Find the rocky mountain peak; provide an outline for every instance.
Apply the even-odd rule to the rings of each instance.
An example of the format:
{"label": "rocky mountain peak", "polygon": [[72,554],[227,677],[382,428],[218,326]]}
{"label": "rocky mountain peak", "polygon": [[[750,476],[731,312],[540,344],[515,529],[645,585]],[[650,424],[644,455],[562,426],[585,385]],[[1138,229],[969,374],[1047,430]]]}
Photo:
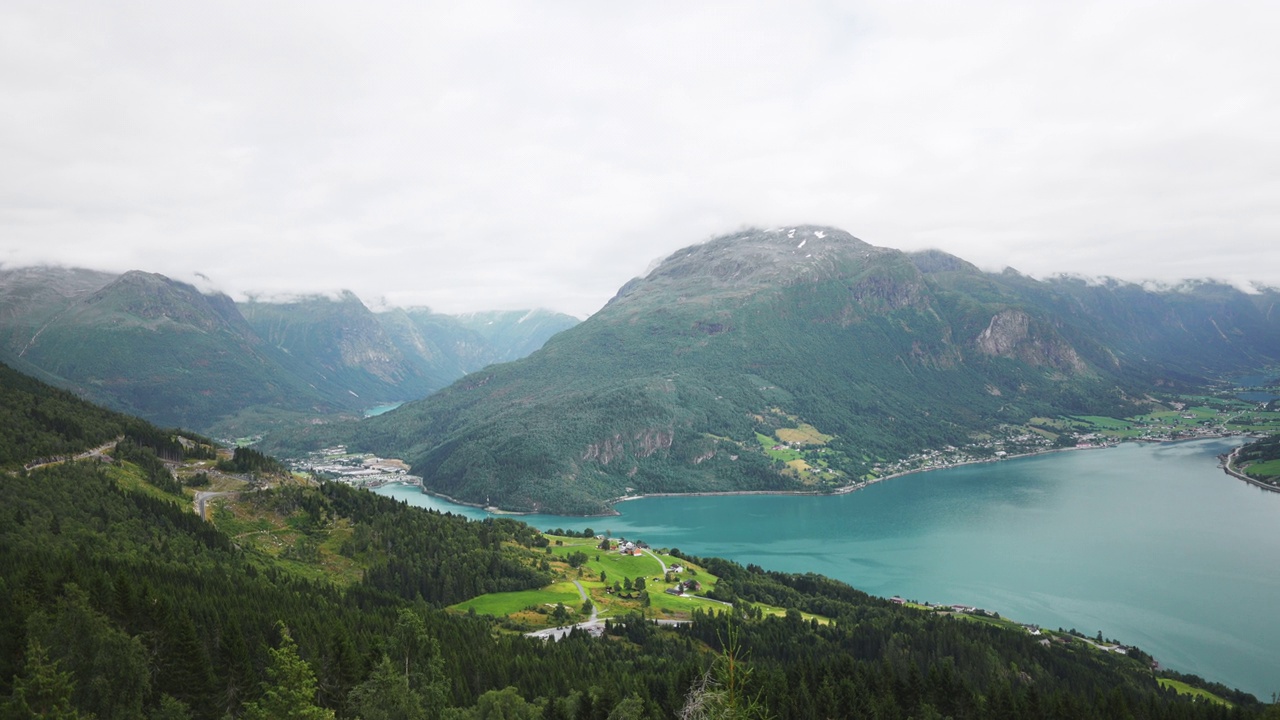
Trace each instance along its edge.
{"label": "rocky mountain peak", "polygon": [[149,324],[166,321],[210,331],[227,324],[227,309],[234,309],[230,299],[223,295],[206,296],[194,287],[159,274],[134,270],[125,273],[85,299],[83,305],[105,312],[129,316]]}
{"label": "rocky mountain peak", "polygon": [[718,237],[683,249],[667,257],[644,277],[635,279],[623,286],[609,305],[643,303],[646,298],[661,298],[664,303],[674,298],[683,301],[720,299],[750,295],[762,289],[783,287],[797,281],[836,277],[886,252],[898,252],[873,246],[841,230],[825,226],[802,225],[765,229],[749,229]]}

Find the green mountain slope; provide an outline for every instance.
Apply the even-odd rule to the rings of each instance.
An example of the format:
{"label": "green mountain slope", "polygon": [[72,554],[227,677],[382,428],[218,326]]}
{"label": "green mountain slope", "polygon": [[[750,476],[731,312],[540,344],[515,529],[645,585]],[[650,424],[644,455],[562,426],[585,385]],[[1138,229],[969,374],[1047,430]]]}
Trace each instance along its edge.
{"label": "green mountain slope", "polygon": [[[365,573],[340,583],[295,569],[309,553],[299,552],[287,564],[193,514],[184,491],[146,485],[156,479],[135,462],[97,459],[0,476],[0,714],[5,717],[192,718],[257,717],[537,718],[671,718],[686,706],[690,691],[711,705],[753,700],[764,715],[781,719],[846,716],[892,717],[1260,718],[1270,710],[1245,693],[1210,686],[1236,708],[1189,701],[1162,689],[1144,655],[1103,653],[1082,642],[1042,643],[1019,627],[1012,629],[899,607],[820,576],[776,573],[713,559],[697,560],[720,578],[714,591],[732,605],[678,628],[658,627],[637,615],[611,619],[603,639],[576,632],[556,643],[505,632],[498,620],[440,609],[470,595],[529,587],[545,581],[545,536],[511,519],[469,522],[460,517],[421,510],[336,484],[248,492],[242,502],[281,515],[304,549],[330,543]],[[0,424],[0,446],[20,448],[27,432],[75,449],[97,437],[64,435],[64,428],[105,424],[145,437],[165,435],[141,422],[90,406],[31,379],[0,369],[0,395],[29,418],[18,427]],[[722,687],[732,682],[733,697],[707,695],[700,680],[707,672]],[[755,602],[786,607],[786,617],[763,617]],[[833,622],[804,621],[801,611],[822,614]]]}
{"label": "green mountain slope", "polygon": [[576,319],[551,313],[526,313],[541,320],[525,323],[505,320],[525,313],[492,314],[502,331],[473,331],[467,321],[422,310],[372,312],[349,292],[337,298],[310,297],[284,303],[251,302],[238,305],[225,295],[205,293],[164,276],[136,271],[120,275],[56,268],[27,268],[0,271],[0,361],[104,404],[164,424],[243,434],[284,417],[304,420],[316,416],[358,412],[373,405],[421,397],[490,362],[521,356]]}
{"label": "green mountain slope", "polygon": [[[1219,286],[1200,286],[1189,292],[1152,293],[1130,285],[1031,280],[1013,272],[992,275],[941,252],[911,254],[872,246],[834,228],[802,227],[737,233],[675,252],[648,275],[626,284],[606,307],[585,322],[554,337],[529,358],[469,375],[436,395],[350,429],[345,439],[379,453],[407,458],[431,489],[470,502],[489,502],[510,509],[585,513],[604,512],[608,499],[633,493],[832,488],[855,481],[882,463],[930,448],[965,444],[997,425],[1062,414],[1126,414],[1155,382],[1190,382],[1207,374],[1280,358],[1280,319],[1264,310],[1275,294],[1255,298]],[[777,447],[790,437],[795,456]]]}
{"label": "green mountain slope", "polygon": [[539,309],[528,311],[491,311],[467,313],[453,317],[461,328],[473,333],[483,340],[485,352],[478,355],[472,354],[468,364],[468,373],[497,362],[507,362],[524,357],[539,349],[552,336],[577,324],[578,319],[568,315]]}
{"label": "green mountain slope", "polygon": [[326,395],[331,402],[350,407],[423,396],[434,389],[417,364],[397,346],[377,316],[352,293],[345,292],[335,299],[323,296],[311,296],[288,302],[249,302],[238,305],[250,328],[269,345],[282,354],[280,361],[307,383]]}
{"label": "green mountain slope", "polygon": [[578,323],[575,317],[544,310],[479,312],[453,316],[434,312],[427,308],[397,308],[378,312],[379,321],[405,355],[419,360],[420,372],[427,378],[430,392],[443,387],[461,376],[492,364],[521,358],[538,349],[553,335]]}
{"label": "green mountain slope", "polygon": [[223,295],[205,295],[191,286],[158,275],[134,271],[117,277],[98,289],[66,296],[61,303],[48,303],[52,316],[24,340],[11,331],[6,353],[20,369],[39,368],[44,378],[55,378],[78,393],[108,405],[168,425],[203,428],[213,419],[251,405],[279,405],[296,410],[308,409],[321,400],[317,394],[282,367],[244,321],[231,299]]}

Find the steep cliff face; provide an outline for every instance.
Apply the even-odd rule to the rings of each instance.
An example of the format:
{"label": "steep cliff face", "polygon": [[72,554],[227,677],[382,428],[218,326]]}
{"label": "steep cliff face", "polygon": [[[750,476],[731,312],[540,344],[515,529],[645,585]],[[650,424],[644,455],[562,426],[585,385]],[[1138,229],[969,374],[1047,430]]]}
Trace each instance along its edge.
{"label": "steep cliff face", "polygon": [[1048,367],[1066,373],[1079,374],[1088,371],[1088,366],[1072,346],[1052,332],[1034,323],[1030,315],[1023,311],[1010,309],[997,313],[974,341],[978,351],[989,356],[1015,359],[1034,367]]}
{"label": "steep cliff face", "polygon": [[250,302],[241,305],[241,311],[257,333],[295,364],[308,382],[372,401],[397,400],[399,388],[415,394],[425,394],[425,388],[420,388],[413,368],[371,311],[352,293],[344,292],[337,297],[312,296],[281,303]]}
{"label": "steep cliff face", "polygon": [[596,462],[603,466],[607,466],[619,459],[627,458],[638,459],[648,458],[658,452],[671,449],[674,439],[674,431],[670,428],[648,428],[635,433],[628,438],[621,433],[617,433],[612,436],[588,445],[582,454],[580,459],[585,462]]}

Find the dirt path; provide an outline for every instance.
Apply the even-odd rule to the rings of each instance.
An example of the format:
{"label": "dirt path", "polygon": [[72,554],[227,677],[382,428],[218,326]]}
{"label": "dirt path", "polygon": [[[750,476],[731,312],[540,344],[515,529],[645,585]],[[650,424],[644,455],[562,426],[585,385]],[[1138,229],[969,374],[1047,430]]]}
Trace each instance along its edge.
{"label": "dirt path", "polygon": [[28,471],[65,462],[82,460],[101,455],[111,449],[114,449],[117,443],[124,439],[122,435],[95,448],[85,451],[73,456],[66,456],[54,458],[43,462],[38,461],[24,466],[24,470]]}

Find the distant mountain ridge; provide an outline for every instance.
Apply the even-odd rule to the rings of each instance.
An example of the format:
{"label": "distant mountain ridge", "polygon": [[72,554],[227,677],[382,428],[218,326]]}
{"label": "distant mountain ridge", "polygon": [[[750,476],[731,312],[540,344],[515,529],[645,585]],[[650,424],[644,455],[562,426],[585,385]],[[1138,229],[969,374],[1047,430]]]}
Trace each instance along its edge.
{"label": "distant mountain ridge", "polygon": [[[601,311],[522,360],[470,375],[429,397],[340,432],[325,428],[317,437],[344,439],[364,449],[408,459],[431,489],[466,501],[494,503],[506,509],[580,513],[604,512],[609,498],[638,493],[822,488],[863,477],[877,465],[921,450],[968,443],[1001,424],[1019,424],[1034,416],[1129,413],[1156,387],[1186,387],[1215,375],[1280,362],[1280,316],[1274,289],[1252,296],[1223,285],[1203,282],[1160,293],[1118,281],[1092,284],[1066,278],[1038,281],[1012,271],[989,273],[939,251],[912,253],[873,246],[835,228],[800,226],[735,233],[675,252],[647,275],[627,283]],[[805,446],[805,461],[782,460],[773,444]]]}
{"label": "distant mountain ridge", "polygon": [[313,415],[358,411],[377,404],[418,398],[486,365],[520,356],[577,319],[548,311],[491,313],[491,321],[519,329],[480,333],[469,318],[456,318],[417,308],[373,312],[348,291],[335,298],[309,296],[279,303],[256,301],[237,303],[222,293],[208,293],[161,275],[136,271],[118,275],[78,269],[24,268],[0,271],[0,361],[113,408],[162,424],[207,430],[246,413]]}

